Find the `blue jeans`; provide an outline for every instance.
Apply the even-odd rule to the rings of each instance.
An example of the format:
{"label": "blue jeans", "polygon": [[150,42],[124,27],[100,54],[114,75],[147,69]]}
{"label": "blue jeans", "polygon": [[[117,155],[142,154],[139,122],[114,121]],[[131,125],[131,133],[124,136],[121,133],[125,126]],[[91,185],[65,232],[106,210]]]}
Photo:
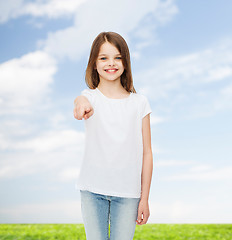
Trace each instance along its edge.
{"label": "blue jeans", "polygon": [[81,206],[82,216],[84,224],[86,236],[87,240],[109,240],[109,221],[110,223],[110,240],[132,240],[134,235],[135,230],[138,211],[138,206],[141,198],[127,198],[98,194],[88,191],[84,190],[80,190],[81,200]]}

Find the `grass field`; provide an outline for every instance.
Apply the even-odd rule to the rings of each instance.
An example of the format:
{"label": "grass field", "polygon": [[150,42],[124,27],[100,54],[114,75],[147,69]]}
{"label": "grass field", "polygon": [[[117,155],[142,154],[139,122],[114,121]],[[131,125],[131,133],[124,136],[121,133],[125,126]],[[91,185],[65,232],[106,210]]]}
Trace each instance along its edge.
{"label": "grass field", "polygon": [[[232,224],[147,224],[145,225],[137,226],[135,231],[134,240],[232,240]],[[85,235],[84,224],[0,224],[0,239],[3,240],[84,240],[86,239]]]}

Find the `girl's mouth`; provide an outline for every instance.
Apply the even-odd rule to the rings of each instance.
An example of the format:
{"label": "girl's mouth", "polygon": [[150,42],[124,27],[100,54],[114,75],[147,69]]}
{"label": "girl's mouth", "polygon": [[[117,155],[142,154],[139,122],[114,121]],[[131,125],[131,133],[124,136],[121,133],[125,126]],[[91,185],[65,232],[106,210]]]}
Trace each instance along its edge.
{"label": "girl's mouth", "polygon": [[105,71],[108,73],[114,73],[118,71],[118,69],[106,69]]}

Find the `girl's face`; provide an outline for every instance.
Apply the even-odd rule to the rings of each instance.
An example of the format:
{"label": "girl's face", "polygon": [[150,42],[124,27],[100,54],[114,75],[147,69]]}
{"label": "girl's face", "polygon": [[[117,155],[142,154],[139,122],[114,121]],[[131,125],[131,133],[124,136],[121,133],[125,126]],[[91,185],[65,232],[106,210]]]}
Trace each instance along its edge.
{"label": "girl's face", "polygon": [[105,42],[101,47],[96,62],[96,68],[99,75],[100,81],[103,80],[113,81],[118,80],[120,81],[120,77],[124,71],[123,63],[122,62],[121,55],[117,48],[109,42]]}

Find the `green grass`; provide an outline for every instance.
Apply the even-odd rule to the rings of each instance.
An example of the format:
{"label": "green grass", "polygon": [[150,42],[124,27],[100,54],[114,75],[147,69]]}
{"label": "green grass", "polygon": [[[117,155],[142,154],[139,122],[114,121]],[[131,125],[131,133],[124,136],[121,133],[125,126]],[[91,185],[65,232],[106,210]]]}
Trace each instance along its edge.
{"label": "green grass", "polygon": [[[147,224],[140,226],[136,225],[134,240],[232,240],[232,224]],[[86,240],[84,226],[83,224],[0,224],[0,239],[3,240]]]}

